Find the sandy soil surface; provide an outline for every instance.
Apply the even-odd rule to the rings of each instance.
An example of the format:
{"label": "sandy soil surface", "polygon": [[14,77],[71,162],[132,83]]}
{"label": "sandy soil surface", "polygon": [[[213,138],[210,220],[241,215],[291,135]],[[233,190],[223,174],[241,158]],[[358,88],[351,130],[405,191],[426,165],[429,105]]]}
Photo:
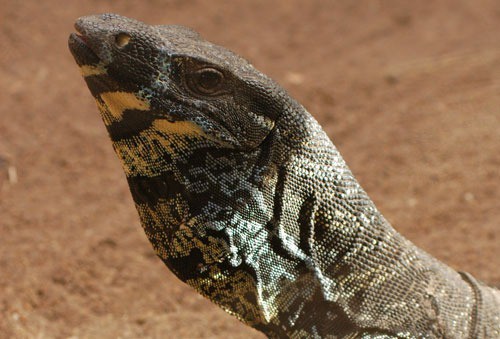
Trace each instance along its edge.
{"label": "sandy soil surface", "polygon": [[176,23],[193,27],[208,39],[233,49],[286,87],[323,125],[366,190],[396,228],[415,243],[456,269],[468,271],[489,284],[499,286],[500,158],[500,3],[496,1],[307,1],[96,1],[2,1],[0,10],[0,338],[19,337],[127,338],[144,337],[213,338],[217,337],[246,338],[263,336],[239,323],[179,282],[154,254],[143,233],[123,175],[93,101],[67,48],[67,37],[77,16],[102,12],[115,12],[153,23]]}

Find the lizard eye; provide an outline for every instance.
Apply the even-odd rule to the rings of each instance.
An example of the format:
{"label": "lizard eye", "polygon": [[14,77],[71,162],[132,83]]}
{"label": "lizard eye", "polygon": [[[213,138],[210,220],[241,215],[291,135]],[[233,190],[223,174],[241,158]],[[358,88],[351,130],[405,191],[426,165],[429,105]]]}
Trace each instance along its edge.
{"label": "lizard eye", "polygon": [[214,68],[204,68],[196,71],[192,73],[187,74],[187,84],[193,92],[200,95],[211,96],[217,95],[222,93],[224,88],[224,74],[220,71]]}
{"label": "lizard eye", "polygon": [[115,43],[117,47],[122,48],[126,46],[130,42],[131,36],[125,33],[120,33],[115,36]]}

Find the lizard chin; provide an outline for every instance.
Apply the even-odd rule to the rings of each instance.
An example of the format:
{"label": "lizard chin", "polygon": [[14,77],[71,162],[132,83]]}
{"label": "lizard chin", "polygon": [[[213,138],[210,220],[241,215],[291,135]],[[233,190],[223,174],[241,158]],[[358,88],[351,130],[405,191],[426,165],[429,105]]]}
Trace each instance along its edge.
{"label": "lizard chin", "polygon": [[77,33],[71,33],[68,40],[68,45],[71,52],[75,60],[80,67],[85,66],[95,66],[100,63],[100,59],[89,46],[86,41],[85,36]]}

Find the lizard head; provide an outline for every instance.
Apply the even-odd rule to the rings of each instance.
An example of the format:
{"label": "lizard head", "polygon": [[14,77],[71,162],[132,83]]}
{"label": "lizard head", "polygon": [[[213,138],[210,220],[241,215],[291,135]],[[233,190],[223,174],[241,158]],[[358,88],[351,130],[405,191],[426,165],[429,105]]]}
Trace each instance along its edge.
{"label": "lizard head", "polygon": [[[268,322],[272,315],[266,304],[272,305],[273,292],[266,286],[276,280],[266,269],[274,259],[269,247],[273,232],[268,226],[276,212],[273,208],[277,173],[272,158],[284,154],[274,154],[272,147],[280,114],[293,104],[283,89],[236,54],[204,40],[192,30],[178,26],[151,26],[113,13],[79,18],[75,25],[77,32],[70,35],[69,47],[96,102],[111,139],[115,151],[122,164],[144,229],[158,255],[177,276],[230,313],[254,326]],[[257,258],[267,250],[265,263]]]}
{"label": "lizard head", "polygon": [[204,40],[196,32],[181,26],[152,26],[113,13],[79,18],[75,24],[77,32],[70,35],[69,46],[94,97],[97,101],[110,135],[114,139],[126,138],[143,131],[155,124],[160,124],[182,132],[201,135],[224,147],[240,149],[249,149],[257,147],[271,131],[281,110],[271,96],[277,93],[275,83],[253,68],[246,60],[227,50]]}

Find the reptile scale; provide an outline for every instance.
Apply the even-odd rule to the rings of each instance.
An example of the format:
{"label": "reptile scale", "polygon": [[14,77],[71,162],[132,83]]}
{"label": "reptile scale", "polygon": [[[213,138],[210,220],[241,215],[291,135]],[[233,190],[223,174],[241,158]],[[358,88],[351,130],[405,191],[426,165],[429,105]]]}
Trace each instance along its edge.
{"label": "reptile scale", "polygon": [[500,291],[483,284],[467,273],[457,272],[418,248],[394,230],[379,212],[355,179],[337,150],[315,119],[281,87],[239,56],[202,38],[195,32],[182,26],[166,25],[153,26],[115,14],[104,14],[79,18],[75,25],[77,32],[70,35],[69,47],[97,104],[117,155],[121,162],[144,230],[159,257],[178,278],[240,320],[273,338],[500,338]]}

